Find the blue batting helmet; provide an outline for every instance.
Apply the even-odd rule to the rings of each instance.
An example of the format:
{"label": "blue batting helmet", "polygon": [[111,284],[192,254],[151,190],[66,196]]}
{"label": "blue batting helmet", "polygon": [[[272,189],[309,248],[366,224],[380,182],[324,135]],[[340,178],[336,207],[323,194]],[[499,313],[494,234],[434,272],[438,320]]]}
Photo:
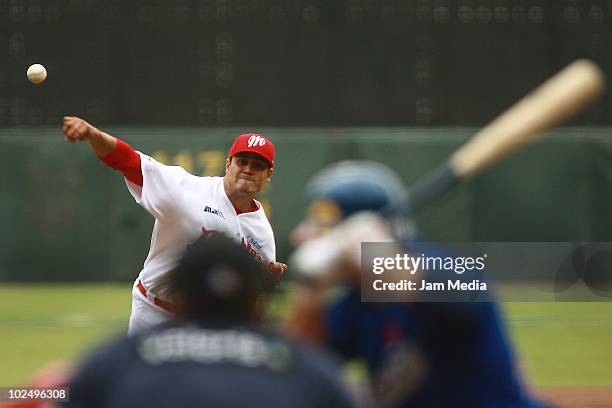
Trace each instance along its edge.
{"label": "blue batting helmet", "polygon": [[[315,206],[319,211],[322,207],[328,221],[339,220],[361,211],[372,211],[377,213],[388,220],[398,238],[404,240],[414,239],[416,232],[415,226],[410,222],[407,216],[408,202],[408,192],[399,176],[386,166],[380,163],[369,161],[342,161],[330,165],[320,171],[311,179],[306,188],[306,195],[311,204],[311,211]],[[334,209],[329,207],[335,207],[338,214],[334,214]],[[327,205],[317,206],[320,202]]]}
{"label": "blue batting helmet", "polygon": [[402,182],[396,174],[386,166],[377,162],[365,161],[342,161],[328,166],[316,174],[306,187],[306,194],[309,201],[327,200],[336,204],[342,212],[342,218],[347,217],[359,211],[374,211],[388,218],[405,215],[408,193]]}

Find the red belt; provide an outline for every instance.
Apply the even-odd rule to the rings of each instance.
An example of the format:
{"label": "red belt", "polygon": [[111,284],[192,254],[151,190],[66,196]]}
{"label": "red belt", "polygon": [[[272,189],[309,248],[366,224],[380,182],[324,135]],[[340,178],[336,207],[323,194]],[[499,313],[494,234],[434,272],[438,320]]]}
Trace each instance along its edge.
{"label": "red belt", "polygon": [[152,298],[154,304],[158,306],[172,314],[176,314],[176,309],[173,304],[155,296],[153,294],[149,294],[147,290],[142,283],[139,278],[137,285],[138,289],[144,296],[148,298]]}

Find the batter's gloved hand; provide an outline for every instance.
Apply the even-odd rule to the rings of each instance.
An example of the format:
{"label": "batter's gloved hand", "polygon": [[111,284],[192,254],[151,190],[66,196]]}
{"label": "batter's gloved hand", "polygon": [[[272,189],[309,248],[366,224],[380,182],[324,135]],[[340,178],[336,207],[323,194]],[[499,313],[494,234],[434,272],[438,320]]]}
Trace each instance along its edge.
{"label": "batter's gloved hand", "polygon": [[359,270],[361,262],[361,242],[394,242],[391,224],[379,214],[369,211],[365,211],[354,214],[332,229],[325,235],[305,242],[298,247],[290,257],[289,261],[294,275],[303,280],[312,282],[319,281],[329,285],[335,284],[336,277],[344,280],[345,276],[338,276],[338,261],[351,261]]}

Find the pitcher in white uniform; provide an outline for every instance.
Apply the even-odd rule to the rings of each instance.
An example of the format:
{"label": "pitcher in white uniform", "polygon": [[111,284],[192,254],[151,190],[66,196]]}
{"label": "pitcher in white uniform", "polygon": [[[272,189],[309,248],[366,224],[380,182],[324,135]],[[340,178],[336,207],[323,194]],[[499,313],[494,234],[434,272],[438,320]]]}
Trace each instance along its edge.
{"label": "pitcher in white uniform", "polygon": [[288,266],[275,260],[275,244],[273,232],[262,205],[255,199],[256,195],[271,178],[274,171],[274,146],[267,138],[259,134],[243,134],[236,138],[229,152],[223,177],[199,177],[188,173],[180,166],[167,166],[140,152],[135,151],[126,143],[100,130],[78,117],[65,117],[63,128],[65,139],[70,142],[81,140],[88,141],[95,154],[110,167],[123,172],[128,189],[138,204],[145,208],[155,219],[149,252],[142,269],[133,286],[132,309],[128,330],[130,334],[173,318],[174,307],[169,289],[169,275],[184,252],[196,241],[213,234],[222,234],[241,243],[255,259],[268,264],[271,274],[280,280]]}

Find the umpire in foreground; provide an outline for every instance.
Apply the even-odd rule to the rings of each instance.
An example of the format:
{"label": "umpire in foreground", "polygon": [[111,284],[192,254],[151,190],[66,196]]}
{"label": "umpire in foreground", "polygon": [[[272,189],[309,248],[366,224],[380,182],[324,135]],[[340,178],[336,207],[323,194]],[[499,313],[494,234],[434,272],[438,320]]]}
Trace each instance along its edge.
{"label": "umpire in foreground", "polygon": [[123,338],[99,349],[85,361],[70,385],[70,407],[156,408],[167,407],[332,407],[352,407],[352,401],[334,365],[318,352],[295,345],[258,327],[257,297],[266,285],[267,274],[258,263],[240,246],[223,237],[215,236],[194,244],[181,261],[173,277],[179,318],[129,338]]}

